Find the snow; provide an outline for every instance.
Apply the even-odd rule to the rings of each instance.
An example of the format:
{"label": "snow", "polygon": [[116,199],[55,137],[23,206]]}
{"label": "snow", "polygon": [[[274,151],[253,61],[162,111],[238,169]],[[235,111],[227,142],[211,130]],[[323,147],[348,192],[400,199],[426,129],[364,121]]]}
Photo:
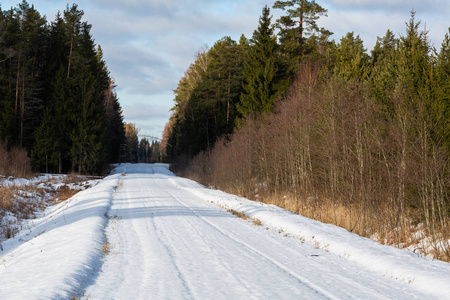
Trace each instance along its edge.
{"label": "snow", "polygon": [[7,193],[1,193],[11,204],[8,210],[0,209],[0,251],[2,248],[2,241],[8,235],[15,235],[20,228],[27,227],[29,222],[28,219],[33,219],[41,215],[44,209],[55,201],[59,201],[56,197],[63,187],[63,191],[69,189],[75,191],[83,190],[98,183],[98,179],[91,179],[86,176],[69,177],[66,175],[43,174],[30,179],[7,177],[0,176],[0,188],[5,188]]}
{"label": "snow", "polygon": [[[69,200],[48,208],[39,218],[32,220],[15,238],[3,242],[4,251],[0,251],[0,299],[66,299],[74,296],[95,299],[233,299],[239,298],[258,299],[450,299],[450,264],[417,256],[410,252],[388,247],[350,233],[343,229],[311,220],[275,207],[206,188],[190,180],[174,176],[164,164],[123,164],[116,167],[111,174],[93,187],[79,193]],[[256,226],[229,213],[229,208],[262,221],[262,226]]]}

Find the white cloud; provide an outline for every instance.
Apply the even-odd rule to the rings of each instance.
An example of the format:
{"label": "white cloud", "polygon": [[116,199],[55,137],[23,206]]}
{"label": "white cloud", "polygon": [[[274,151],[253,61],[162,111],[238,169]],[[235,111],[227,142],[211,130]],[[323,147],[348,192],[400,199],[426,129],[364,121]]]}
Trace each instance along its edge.
{"label": "white cloud", "polygon": [[123,110],[126,114],[128,119],[136,121],[138,120],[143,121],[141,120],[146,120],[150,117],[153,118],[166,119],[170,116],[170,112],[166,109],[157,104],[153,103],[153,101],[149,101],[145,102],[140,102],[134,103],[130,105],[124,105]]}
{"label": "white cloud", "polygon": [[[350,9],[355,10],[362,9],[379,10],[387,12],[393,12],[394,10],[397,12],[401,12],[405,10],[409,11],[413,9],[419,12],[433,13],[438,12],[444,10],[448,10],[450,7],[449,1],[445,0],[434,0],[430,1],[416,0],[330,0],[329,3],[334,8]],[[328,4],[324,3],[322,4],[326,6]]]}
{"label": "white cloud", "polygon": [[[366,9],[360,10],[346,9],[342,7],[329,10],[328,17],[319,19],[319,25],[331,30],[335,33],[332,37],[338,42],[347,32],[354,32],[359,35],[364,42],[365,47],[370,51],[373,47],[376,41],[377,36],[383,37],[389,28],[398,37],[405,34],[406,30],[405,23],[409,21],[410,17],[410,10],[406,4],[402,9],[388,9],[378,10]],[[438,15],[431,16],[423,11],[417,11],[415,17],[416,21],[421,21],[420,29],[424,30],[426,24],[426,29],[429,33],[428,36],[434,46],[439,47],[450,24],[447,17],[450,12],[450,7],[447,11],[443,11]],[[362,2],[366,3],[378,3],[378,1],[339,0],[338,0],[333,0],[333,2],[346,3],[357,3]],[[408,1],[398,1],[397,6],[401,2],[410,2]],[[434,2],[429,5],[435,5]]]}
{"label": "white cloud", "polygon": [[[205,45],[211,46],[219,39],[227,35],[238,41],[242,32],[249,38],[257,27],[262,9],[266,4],[270,7],[276,1],[258,0],[128,0],[77,0],[78,7],[85,12],[84,20],[93,25],[92,32],[96,42],[102,46],[106,63],[118,85],[118,94],[127,121],[134,121],[143,130],[161,130],[152,132],[160,135],[170,115],[169,110],[173,105],[173,95],[172,91],[187,68],[195,59],[196,52]],[[397,36],[405,32],[405,24],[409,19],[409,11],[414,8],[417,12],[417,20],[421,20],[430,32],[429,36],[438,48],[449,26],[450,1],[446,0],[316,0],[327,9],[329,17],[320,19],[318,24],[336,33],[333,37],[337,42],[348,32],[353,31],[361,36],[365,43],[365,47],[371,50],[378,36],[384,36],[387,29],[391,29]],[[67,4],[67,0],[28,0],[30,4],[34,2],[38,11],[46,15],[48,20],[52,21],[57,10],[63,11]],[[15,6],[22,0],[5,0],[1,2],[3,8]],[[284,12],[272,8],[273,22]]]}

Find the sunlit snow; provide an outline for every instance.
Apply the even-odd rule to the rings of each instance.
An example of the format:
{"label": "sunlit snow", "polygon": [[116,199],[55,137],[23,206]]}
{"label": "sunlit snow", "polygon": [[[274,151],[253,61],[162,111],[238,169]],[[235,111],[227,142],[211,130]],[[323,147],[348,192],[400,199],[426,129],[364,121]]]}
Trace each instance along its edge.
{"label": "sunlit snow", "polygon": [[[79,193],[67,201],[48,208],[41,217],[32,221],[15,238],[3,242],[4,251],[0,251],[0,299],[67,299],[73,296],[91,299],[347,299],[450,299],[450,264],[416,256],[412,253],[385,246],[350,233],[343,229],[304,218],[276,207],[255,202],[219,191],[208,189],[190,180],[174,176],[164,164],[125,164],[117,167],[112,174],[93,187]],[[258,227],[248,220],[242,220],[226,210],[232,209],[262,222]]]}

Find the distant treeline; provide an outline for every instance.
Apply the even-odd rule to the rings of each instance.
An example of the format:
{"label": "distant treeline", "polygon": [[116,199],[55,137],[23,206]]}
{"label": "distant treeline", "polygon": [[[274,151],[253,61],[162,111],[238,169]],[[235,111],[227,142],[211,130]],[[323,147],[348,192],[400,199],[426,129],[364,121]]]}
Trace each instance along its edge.
{"label": "distant treeline", "polygon": [[269,8],[265,7],[256,30],[249,41],[243,35],[238,43],[227,37],[220,40],[211,48],[200,52],[178,85],[173,116],[166,128],[167,152],[180,169],[206,184],[249,197],[276,204],[319,220],[341,226],[365,236],[378,237],[379,241],[404,247],[413,243],[419,227],[428,236],[432,247],[420,249],[423,253],[429,253],[446,260],[450,260],[450,164],[450,30],[439,48],[434,48],[412,12],[404,34],[397,37],[388,29],[384,37],[378,38],[375,46],[368,54],[360,37],[350,32],[338,42],[329,40],[330,31],[317,27],[315,20],[327,12],[314,1],[300,1],[277,1],[273,7],[285,9],[286,14],[272,25]]}
{"label": "distant treeline", "polygon": [[75,4],[66,7],[62,14],[58,12],[54,21],[49,22],[31,5],[24,1],[16,7],[0,12],[0,143],[6,145],[8,149],[15,148],[23,149],[28,152],[35,171],[60,172],[74,171],[82,173],[99,173],[108,162],[119,162],[119,145],[124,142],[125,136],[122,112],[114,90],[115,86],[103,59],[101,46],[96,46],[90,32],[91,25],[81,20],[84,13]]}

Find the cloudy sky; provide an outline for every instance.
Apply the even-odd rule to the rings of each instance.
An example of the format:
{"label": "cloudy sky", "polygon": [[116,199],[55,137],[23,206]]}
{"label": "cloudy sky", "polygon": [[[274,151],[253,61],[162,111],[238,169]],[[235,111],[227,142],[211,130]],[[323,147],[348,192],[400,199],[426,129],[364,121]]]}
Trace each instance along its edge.
{"label": "cloudy sky", "polygon": [[[242,33],[249,37],[256,28],[264,5],[272,6],[275,1],[263,0],[98,0],[81,0],[68,2],[63,0],[28,0],[41,14],[46,15],[48,21],[53,21],[57,10],[63,11],[67,5],[76,2],[85,13],[83,20],[93,25],[92,33],[96,43],[102,46],[105,60],[112,76],[118,85],[117,92],[124,112],[125,122],[134,122],[142,134],[161,137],[164,126],[169,118],[174,96],[173,92],[179,80],[189,66],[195,59],[196,53],[203,48],[212,46],[221,37],[230,36],[237,41]],[[382,37],[389,28],[398,36],[405,32],[405,22],[409,20],[411,9],[416,10],[416,19],[422,21],[422,30],[425,25],[432,42],[438,49],[450,25],[450,1],[446,0],[319,0],[315,2],[328,9],[328,17],[323,17],[318,24],[336,33],[331,37],[337,41],[348,32],[353,31],[361,36],[367,49],[372,49],[378,35]],[[17,5],[21,0],[0,1],[2,9],[5,10]],[[283,13],[279,10],[272,10],[275,20]]]}

